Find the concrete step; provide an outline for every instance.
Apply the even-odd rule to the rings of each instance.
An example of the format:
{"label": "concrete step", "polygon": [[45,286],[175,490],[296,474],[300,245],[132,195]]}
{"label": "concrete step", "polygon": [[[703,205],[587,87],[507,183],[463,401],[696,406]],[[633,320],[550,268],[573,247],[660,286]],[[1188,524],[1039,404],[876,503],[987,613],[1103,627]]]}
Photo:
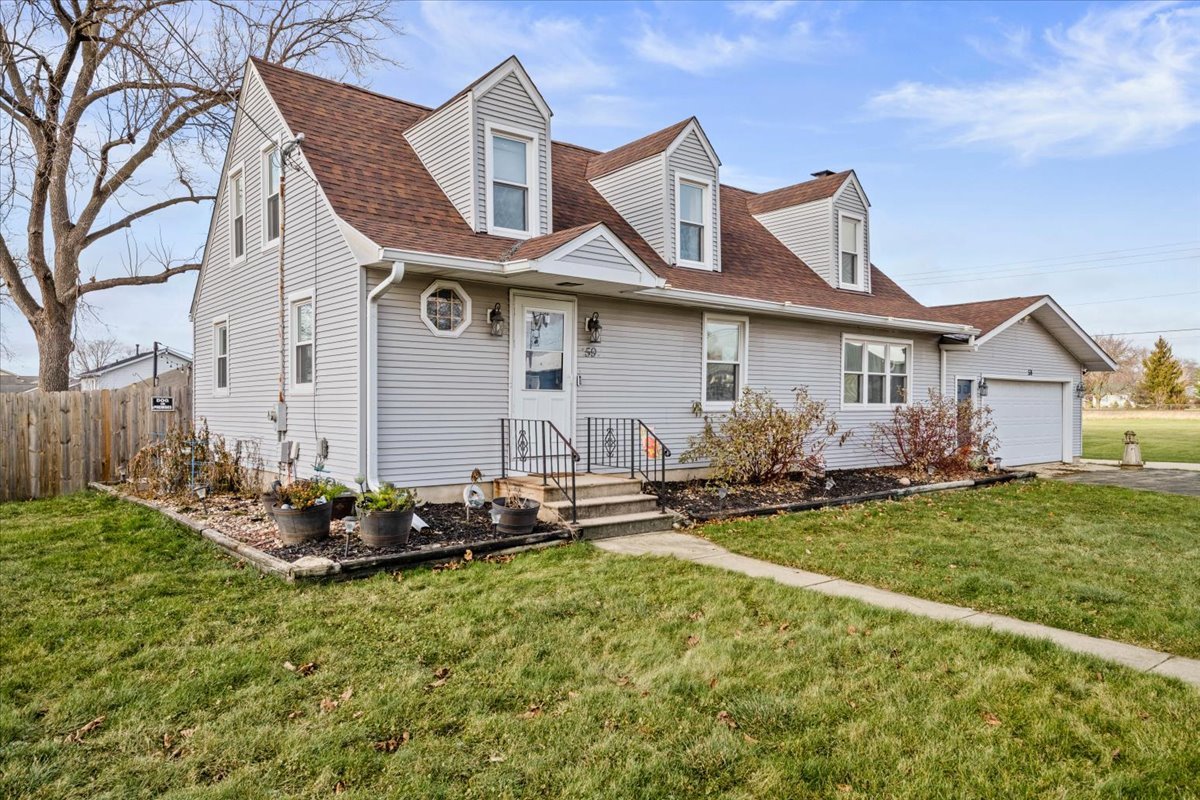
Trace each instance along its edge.
{"label": "concrete step", "polygon": [[582,539],[597,539],[636,534],[671,531],[675,516],[669,513],[658,511],[650,511],[579,520],[576,526]]}
{"label": "concrete step", "polygon": [[[657,496],[639,493],[587,498],[577,502],[577,515],[580,520],[609,516],[653,511],[657,510]],[[566,500],[547,502],[544,507],[554,510],[565,520],[570,520],[570,503]]]}
{"label": "concrete step", "polygon": [[[576,489],[577,501],[605,497],[634,494],[641,492],[642,480],[606,475],[590,475],[585,473],[576,475]],[[566,495],[551,481],[544,486],[540,476],[524,476],[494,480],[494,492],[498,495],[506,494],[509,487],[514,486],[520,489],[522,496],[536,500],[544,504],[567,500]]]}

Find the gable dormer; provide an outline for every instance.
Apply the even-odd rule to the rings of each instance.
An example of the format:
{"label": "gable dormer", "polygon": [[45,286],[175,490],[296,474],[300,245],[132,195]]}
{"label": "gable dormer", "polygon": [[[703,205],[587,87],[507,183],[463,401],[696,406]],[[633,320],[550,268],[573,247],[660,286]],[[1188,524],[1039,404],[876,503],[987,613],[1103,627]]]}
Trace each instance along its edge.
{"label": "gable dormer", "polygon": [[833,287],[852,291],[871,292],[869,220],[869,201],[853,170],[836,173],[824,171],[813,174],[813,180],[756,195],[747,201],[748,209],[755,219]]}
{"label": "gable dormer", "polygon": [[716,271],[720,271],[720,162],[697,119],[693,117],[593,158],[589,162],[587,176],[592,185],[659,254],[666,263],[677,266]]}
{"label": "gable dormer", "polygon": [[423,164],[471,228],[477,232],[522,239],[551,233],[552,210],[550,109],[515,55],[494,68],[404,133]]}

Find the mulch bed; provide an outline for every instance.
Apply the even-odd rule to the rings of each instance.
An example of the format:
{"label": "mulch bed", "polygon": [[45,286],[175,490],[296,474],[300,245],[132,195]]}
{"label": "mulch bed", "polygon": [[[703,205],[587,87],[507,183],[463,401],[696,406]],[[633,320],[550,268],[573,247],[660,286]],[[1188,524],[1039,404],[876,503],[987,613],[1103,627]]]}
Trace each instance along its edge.
{"label": "mulch bed", "polygon": [[[425,504],[416,513],[430,526],[422,532],[413,531],[405,547],[368,547],[352,534],[347,542],[344,523],[339,520],[332,521],[330,537],[316,542],[300,545],[286,545],[278,539],[276,529],[259,500],[226,495],[209,497],[203,505],[191,497],[161,501],[166,506],[232,538],[285,561],[292,562],[306,556],[324,557],[334,561],[415,552],[427,549],[488,543],[511,537],[496,533],[486,509],[473,511],[468,522],[462,504]],[[533,532],[538,533],[558,531],[562,527],[539,521]]]}
{"label": "mulch bed", "polygon": [[892,468],[829,471],[823,479],[796,476],[789,480],[772,484],[732,486],[724,499],[720,498],[717,485],[705,480],[671,482],[666,485],[666,505],[676,511],[696,517],[798,503],[864,495],[951,480],[978,477],[983,473],[947,476],[943,475],[929,476]]}

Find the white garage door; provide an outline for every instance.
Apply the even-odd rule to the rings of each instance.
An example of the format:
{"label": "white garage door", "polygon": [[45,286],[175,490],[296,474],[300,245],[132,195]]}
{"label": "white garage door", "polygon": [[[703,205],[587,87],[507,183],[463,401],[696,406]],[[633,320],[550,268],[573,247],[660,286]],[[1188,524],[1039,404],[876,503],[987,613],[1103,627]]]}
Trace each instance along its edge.
{"label": "white garage door", "polygon": [[985,402],[991,407],[999,444],[999,454],[1005,467],[1027,464],[1061,461],[1063,457],[1063,383],[990,379],[987,382],[989,391]]}

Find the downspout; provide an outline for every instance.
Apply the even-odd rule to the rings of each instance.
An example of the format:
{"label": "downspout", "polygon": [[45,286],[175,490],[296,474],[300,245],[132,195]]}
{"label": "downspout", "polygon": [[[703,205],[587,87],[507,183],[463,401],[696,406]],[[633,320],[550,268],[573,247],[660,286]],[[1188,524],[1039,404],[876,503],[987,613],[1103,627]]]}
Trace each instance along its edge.
{"label": "downspout", "polygon": [[394,285],[402,281],[405,273],[405,262],[396,261],[392,263],[391,273],[368,294],[366,393],[367,399],[367,433],[366,440],[367,462],[367,483],[374,488],[380,485],[378,457],[379,446],[378,405],[378,301]]}

